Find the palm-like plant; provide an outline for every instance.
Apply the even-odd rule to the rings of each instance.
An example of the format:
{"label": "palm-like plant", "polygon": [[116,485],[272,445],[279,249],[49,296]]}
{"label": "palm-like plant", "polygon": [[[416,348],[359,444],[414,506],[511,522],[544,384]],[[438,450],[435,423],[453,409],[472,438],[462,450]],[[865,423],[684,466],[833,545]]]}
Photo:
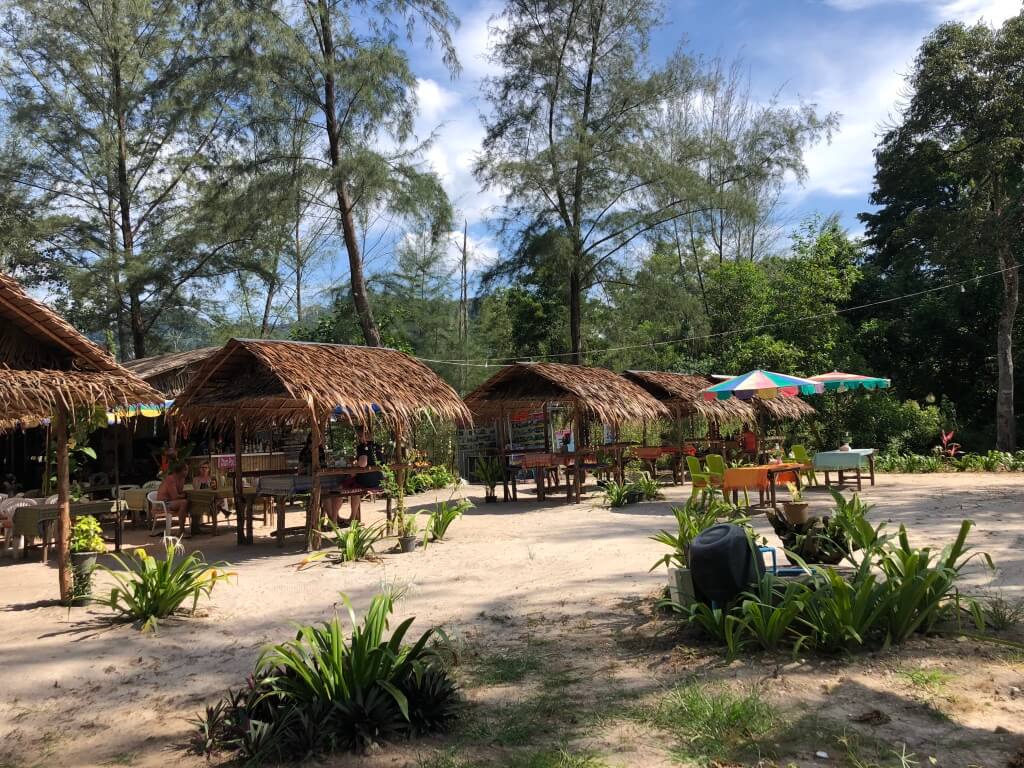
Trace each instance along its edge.
{"label": "palm-like plant", "polygon": [[473,507],[470,501],[464,499],[453,503],[449,500],[438,502],[429,517],[426,527],[426,534],[432,540],[436,541],[443,540],[451,524],[463,515],[465,511]]}
{"label": "palm-like plant", "polygon": [[[671,510],[677,522],[677,529],[675,533],[663,530],[648,538],[668,546],[671,551],[660,558],[650,567],[652,571],[662,565],[687,569],[690,545],[695,537],[707,528],[712,526],[721,518],[731,518],[736,508],[712,491],[705,491],[698,497],[691,497],[684,506],[673,506]],[[742,523],[743,519],[734,519],[733,522]]]}
{"label": "palm-like plant", "polygon": [[105,566],[100,566],[118,582],[103,602],[125,619],[141,622],[142,631],[155,631],[159,620],[174,614],[187,599],[192,598],[191,614],[195,612],[200,596],[209,596],[216,584],[235,575],[227,570],[230,566],[222,562],[208,564],[199,551],[182,557],[183,550],[178,539],[168,538],[165,543],[165,559],[158,560],[142,548],[135,550],[135,558],[125,559],[112,555],[122,570],[118,571]]}
{"label": "palm-like plant", "polygon": [[302,560],[298,566],[300,570],[321,561],[326,561],[330,564],[337,564],[373,558],[375,551],[375,545],[385,534],[383,524],[366,526],[356,519],[348,528],[340,528],[336,523],[327,519],[333,541],[330,548],[312,553]]}

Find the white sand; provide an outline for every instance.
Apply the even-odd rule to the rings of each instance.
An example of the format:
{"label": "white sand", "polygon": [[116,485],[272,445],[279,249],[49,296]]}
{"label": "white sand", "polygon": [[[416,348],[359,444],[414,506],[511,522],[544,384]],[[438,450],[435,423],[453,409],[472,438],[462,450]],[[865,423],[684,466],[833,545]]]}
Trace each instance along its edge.
{"label": "white sand", "polygon": [[[594,493],[590,503],[570,507],[560,502],[479,505],[450,528],[450,540],[411,555],[383,554],[380,561],[298,571],[300,539],[293,537],[282,551],[260,528],[256,545],[237,548],[232,528],[215,538],[203,536],[187,542],[213,560],[230,560],[238,579],[217,588],[196,619],[167,621],[156,635],[143,635],[126,625],[109,623],[106,608],[66,609],[52,603],[58,586],[55,567],[42,565],[36,552],[26,561],[0,560],[0,765],[95,765],[110,761],[126,764],[202,764],[202,760],[182,753],[191,731],[187,721],[227,687],[241,684],[264,643],[290,638],[292,622],[313,622],[329,617],[342,591],[362,610],[383,581],[413,585],[398,613],[417,618],[414,630],[444,623],[458,635],[477,637],[501,632],[501,616],[527,617],[542,624],[568,626],[581,636],[604,631],[589,618],[615,616],[625,601],[646,598],[664,583],[664,571],[647,572],[663,548],[646,537],[672,522],[667,508],[688,491],[668,488],[668,501],[635,505],[617,511],[601,508]],[[951,540],[964,516],[978,522],[970,541],[989,552],[1000,568],[994,582],[1008,595],[1024,596],[1024,476],[1005,474],[952,474],[925,476],[880,476],[878,487],[865,489],[865,499],[879,504],[874,517],[908,525],[913,544],[942,544]],[[142,531],[128,532],[131,545],[160,546]],[[968,577],[975,584],[989,584],[993,579],[978,566]],[[826,494],[809,493],[813,505],[827,507]],[[762,516],[757,524],[773,543],[778,543]],[[467,494],[479,500],[481,489],[470,487]],[[428,504],[433,493],[412,500]],[[365,516],[380,518],[379,505]]]}

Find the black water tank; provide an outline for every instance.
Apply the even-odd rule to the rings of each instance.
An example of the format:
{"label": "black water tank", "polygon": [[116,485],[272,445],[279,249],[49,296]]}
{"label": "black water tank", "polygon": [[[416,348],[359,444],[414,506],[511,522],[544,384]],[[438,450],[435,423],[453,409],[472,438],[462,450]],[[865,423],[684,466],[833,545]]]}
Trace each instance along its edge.
{"label": "black water tank", "polygon": [[732,524],[717,524],[701,532],[691,543],[689,561],[696,595],[701,601],[723,606],[742,592],[757,583],[765,572],[763,561],[757,548],[750,540],[742,527]]}

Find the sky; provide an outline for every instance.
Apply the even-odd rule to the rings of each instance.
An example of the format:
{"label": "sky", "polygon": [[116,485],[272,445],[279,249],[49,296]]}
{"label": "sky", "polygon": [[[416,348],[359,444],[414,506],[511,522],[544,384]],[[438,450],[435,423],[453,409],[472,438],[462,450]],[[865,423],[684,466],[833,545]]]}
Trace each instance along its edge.
{"label": "sky", "polygon": [[[741,61],[749,68],[754,98],[767,100],[776,92],[783,103],[813,102],[821,113],[840,113],[840,129],[831,142],[813,147],[806,153],[808,176],[803,184],[791,183],[784,194],[782,217],[793,226],[810,214],[837,215],[854,236],[863,232],[856,214],[868,209],[874,165],[872,152],[904,93],[904,81],[923,38],[940,23],[952,20],[998,24],[1022,10],[1021,0],[664,0],[664,22],[655,32],[651,48],[653,59],[671,54],[681,42],[690,55]],[[449,0],[462,22],[454,38],[463,70],[454,80],[442,66],[437,50],[412,49],[413,67],[419,79],[418,96],[421,113],[416,128],[421,138],[436,134],[426,158],[442,179],[460,217],[468,220],[474,264],[480,267],[498,256],[499,246],[487,222],[502,201],[496,193],[481,191],[471,171],[483,134],[479,113],[487,107],[480,95],[481,80],[495,71],[487,57],[489,29],[502,3]]]}

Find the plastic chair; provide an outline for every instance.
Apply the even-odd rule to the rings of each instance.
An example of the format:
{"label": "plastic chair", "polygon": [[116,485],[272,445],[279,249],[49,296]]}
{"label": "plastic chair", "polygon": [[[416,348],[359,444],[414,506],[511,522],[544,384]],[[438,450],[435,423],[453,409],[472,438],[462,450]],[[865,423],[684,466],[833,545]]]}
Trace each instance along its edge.
{"label": "plastic chair", "polygon": [[816,474],[813,467],[813,461],[809,455],[804,445],[797,444],[791,446],[791,452],[795,461],[803,465],[800,474],[809,484],[816,486],[818,485]]}
{"label": "plastic chair", "polygon": [[686,463],[692,486],[691,499],[696,497],[700,489],[705,488],[714,488],[714,483],[711,474],[703,470],[699,459],[693,456],[686,456]]}
{"label": "plastic chair", "polygon": [[157,491],[150,491],[146,496],[150,511],[151,525],[151,533],[155,532],[156,528],[156,519],[155,511],[158,507],[162,511],[165,523],[164,530],[164,536],[167,537],[171,535],[171,514],[165,502],[157,498]]}
{"label": "plastic chair", "polygon": [[[14,514],[18,508],[36,506],[36,500],[16,497],[0,502],[0,526],[3,530],[3,550],[5,554],[12,549]],[[13,552],[14,556],[18,557],[18,552],[24,549],[24,543],[19,541]]]}
{"label": "plastic chair", "polygon": [[724,476],[726,467],[724,457],[718,454],[709,454],[705,457],[705,461],[708,472],[717,485],[721,486],[724,481]]}

